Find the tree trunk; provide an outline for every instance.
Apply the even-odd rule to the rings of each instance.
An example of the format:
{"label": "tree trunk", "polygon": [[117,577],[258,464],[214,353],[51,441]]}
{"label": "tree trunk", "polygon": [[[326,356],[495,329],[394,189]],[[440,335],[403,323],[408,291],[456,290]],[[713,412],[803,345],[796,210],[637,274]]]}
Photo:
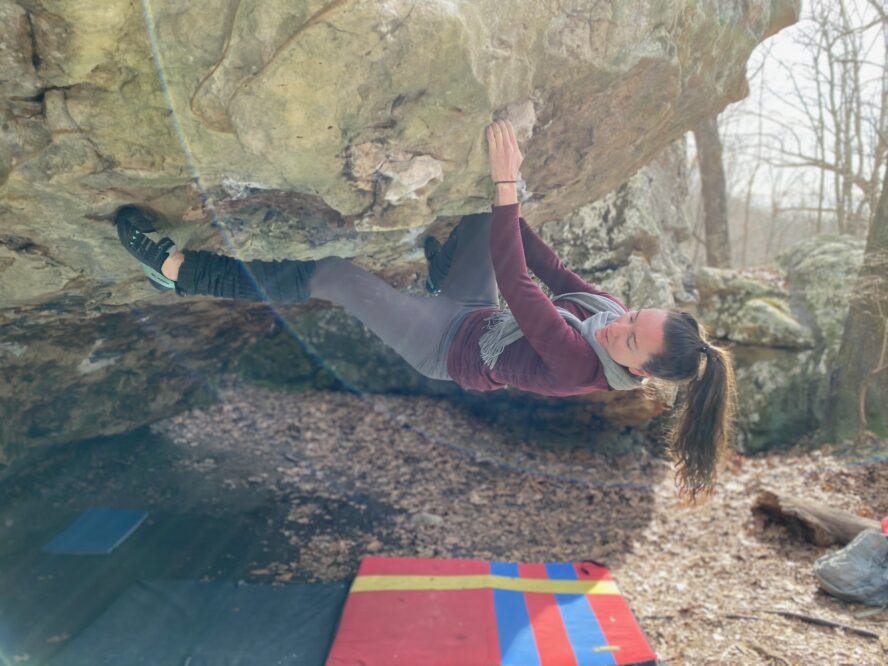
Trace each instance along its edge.
{"label": "tree trunk", "polygon": [[712,116],[699,124],[694,130],[694,134],[699,161],[699,167],[701,179],[701,192],[704,208],[707,265],[724,268],[729,267],[731,254],[728,230],[726,185],[722,157],[722,149],[718,130],[717,117]]}
{"label": "tree trunk", "polygon": [[885,437],[888,430],[888,168],[884,180],[876,211],[870,224],[863,265],[851,298],[839,353],[835,359],[830,381],[830,397],[827,404],[826,433],[834,442],[859,436],[869,429]]}

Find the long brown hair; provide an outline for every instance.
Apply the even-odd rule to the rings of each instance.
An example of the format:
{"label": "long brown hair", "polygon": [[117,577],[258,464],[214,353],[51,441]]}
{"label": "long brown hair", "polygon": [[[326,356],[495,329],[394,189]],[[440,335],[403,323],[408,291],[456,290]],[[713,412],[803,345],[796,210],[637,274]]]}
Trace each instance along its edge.
{"label": "long brown hair", "polygon": [[664,323],[664,350],[650,359],[643,369],[655,377],[666,380],[687,383],[685,400],[669,433],[669,453],[677,467],[677,481],[682,495],[693,501],[701,494],[710,494],[714,486],[719,458],[726,449],[731,436],[736,397],[732,358],[728,351],[711,345],[706,337],[705,331],[691,315],[685,312],[670,312]]}

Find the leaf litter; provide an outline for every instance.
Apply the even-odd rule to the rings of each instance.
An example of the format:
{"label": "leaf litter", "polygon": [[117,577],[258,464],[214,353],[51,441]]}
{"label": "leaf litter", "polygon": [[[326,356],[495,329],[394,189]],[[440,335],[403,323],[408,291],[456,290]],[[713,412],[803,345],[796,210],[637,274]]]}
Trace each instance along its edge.
{"label": "leaf litter", "polygon": [[802,446],[753,458],[731,453],[722,471],[715,495],[696,506],[685,506],[677,496],[669,465],[655,444],[624,456],[595,451],[594,436],[584,445],[554,446],[516,435],[475,415],[454,402],[434,398],[313,391],[291,394],[234,381],[221,389],[222,403],[182,414],[152,426],[180,446],[196,450],[195,473],[221,475],[228,486],[263,485],[285,509],[283,523],[269,527],[290,543],[292,557],[255,567],[248,582],[332,581],[352,577],[362,556],[469,558],[532,562],[593,560],[606,562],[658,655],[671,666],[679,664],[818,664],[868,666],[888,663],[887,643],[832,627],[816,626],[791,616],[796,613],[888,636],[888,614],[837,600],[819,591],[812,573],[813,562],[829,550],[796,540],[784,527],[758,523],[749,511],[760,488],[805,497],[866,516],[888,516],[888,461],[879,458],[865,465],[849,465],[847,456],[829,449],[805,450]]}

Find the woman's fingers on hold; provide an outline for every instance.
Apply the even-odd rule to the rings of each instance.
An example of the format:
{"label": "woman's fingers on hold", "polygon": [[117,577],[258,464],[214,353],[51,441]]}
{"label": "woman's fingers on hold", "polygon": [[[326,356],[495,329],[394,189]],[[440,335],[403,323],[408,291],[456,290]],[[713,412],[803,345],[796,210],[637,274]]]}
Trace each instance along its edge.
{"label": "woman's fingers on hold", "polygon": [[514,128],[511,123],[512,122],[507,121],[507,131],[509,140],[513,146],[517,147],[517,139],[515,133]]}
{"label": "woman's fingers on hold", "polygon": [[506,119],[499,119],[490,124],[494,129],[497,140],[506,145],[517,147],[517,138],[516,140],[514,129],[510,121]]}
{"label": "woman's fingers on hold", "polygon": [[502,137],[499,128],[495,122],[488,125],[488,137],[491,142],[491,145],[495,147],[502,144]]}
{"label": "woman's fingers on hold", "polygon": [[494,134],[498,144],[502,144],[504,142],[505,136],[502,125],[502,121],[497,121],[494,125]]}

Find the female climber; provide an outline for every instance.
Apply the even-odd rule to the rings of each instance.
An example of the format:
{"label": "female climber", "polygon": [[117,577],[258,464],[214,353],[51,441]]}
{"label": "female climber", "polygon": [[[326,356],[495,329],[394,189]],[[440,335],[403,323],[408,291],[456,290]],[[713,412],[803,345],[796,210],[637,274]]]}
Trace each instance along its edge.
{"label": "female climber", "polygon": [[[692,499],[713,489],[718,458],[730,438],[734,391],[732,364],[728,353],[710,344],[696,320],[687,313],[654,308],[627,310],[617,298],[591,286],[566,266],[520,217],[516,183],[523,157],[509,121],[496,121],[486,128],[490,173],[497,189],[492,213],[465,215],[443,246],[431,238],[425,243],[432,297],[404,294],[345,258],[327,257],[314,261],[244,261],[204,251],[176,251],[168,237],[156,242],[145,235],[155,230],[151,212],[131,204],[118,210],[114,218],[122,245],[146,267],[149,278],[182,296],[207,295],[293,305],[316,297],[344,307],[422,374],[430,378],[454,381],[464,388],[486,391],[510,387],[550,396],[568,396],[606,390],[636,389],[651,377],[688,384],[685,399],[670,435],[670,452],[677,469],[677,481],[682,493]],[[550,299],[530,277],[529,269],[557,296]],[[499,310],[498,289],[509,308]]]}

